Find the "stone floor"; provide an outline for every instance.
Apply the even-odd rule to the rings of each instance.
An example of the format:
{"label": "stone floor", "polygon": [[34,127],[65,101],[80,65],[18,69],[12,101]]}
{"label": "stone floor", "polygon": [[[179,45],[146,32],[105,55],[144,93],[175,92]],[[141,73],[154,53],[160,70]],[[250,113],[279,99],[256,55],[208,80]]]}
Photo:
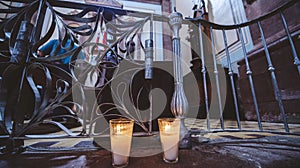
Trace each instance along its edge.
{"label": "stone floor", "polygon": [[[237,125],[236,121],[227,121],[224,123],[225,127],[225,131],[222,131],[214,133],[205,133],[200,135],[204,137],[212,140],[221,138],[240,139],[256,139],[265,137],[269,137],[281,135],[285,132],[284,127],[282,123],[262,123],[264,132],[255,132],[259,130],[258,129],[257,122],[251,121],[241,121],[241,127],[243,131],[237,131]],[[72,138],[70,139],[38,139],[25,140],[25,146],[60,147],[72,147],[85,142],[92,141],[93,138]],[[202,130],[206,130],[206,120],[198,119],[188,119],[184,122],[188,129]],[[288,135],[283,136],[291,137],[300,138],[300,124],[289,124],[290,133],[293,133]],[[220,124],[219,120],[211,120],[211,129],[220,130]],[[75,132],[80,132],[79,127],[71,130]],[[60,132],[55,133],[56,136],[62,133]]]}
{"label": "stone floor", "polygon": [[[163,162],[162,158],[161,147],[154,143],[159,142],[157,135],[152,136],[150,141],[141,145],[137,141],[132,144],[132,157],[130,158],[128,167],[158,168],[171,167],[206,167],[280,167],[284,168],[289,167],[300,167],[300,124],[289,124],[291,134],[285,134],[283,125],[279,123],[263,123],[264,132],[255,132],[258,130],[256,122],[243,122],[241,124],[243,131],[231,131],[236,128],[236,123],[232,121],[225,121],[225,131],[210,133],[205,133],[192,137],[192,145],[191,149],[181,149],[179,152],[179,162],[175,164],[168,164]],[[26,151],[20,154],[8,155],[4,154],[0,155],[0,167],[81,167],[111,167],[111,155],[110,151],[94,144],[93,138],[58,138],[56,139],[35,139],[25,140]],[[190,129],[206,130],[206,120],[187,120],[185,125]],[[219,122],[211,122],[211,128],[215,129],[219,128]],[[144,154],[150,151],[151,154]]]}

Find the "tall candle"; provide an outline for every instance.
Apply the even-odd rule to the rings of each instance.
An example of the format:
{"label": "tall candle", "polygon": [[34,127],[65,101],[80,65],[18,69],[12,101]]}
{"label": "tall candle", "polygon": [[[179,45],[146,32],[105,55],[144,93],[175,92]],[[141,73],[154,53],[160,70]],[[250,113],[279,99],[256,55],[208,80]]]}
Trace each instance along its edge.
{"label": "tall candle", "polygon": [[158,119],[159,123],[160,135],[161,142],[164,153],[164,161],[170,163],[176,163],[178,159],[178,147],[179,139],[180,125],[180,121],[179,119],[169,118],[161,118],[163,119]]}
{"label": "tall candle", "polygon": [[131,136],[123,135],[115,135],[111,137],[111,148],[114,154],[113,155],[113,163],[120,165],[128,162],[128,157],[130,152],[131,142],[132,137]]}
{"label": "tall candle", "polygon": [[115,120],[110,120],[110,138],[111,142],[112,158],[112,162],[115,167],[119,167],[118,166],[122,167],[128,164],[128,159],[130,152],[131,142],[132,138],[133,122],[134,121],[121,119],[113,119]]}

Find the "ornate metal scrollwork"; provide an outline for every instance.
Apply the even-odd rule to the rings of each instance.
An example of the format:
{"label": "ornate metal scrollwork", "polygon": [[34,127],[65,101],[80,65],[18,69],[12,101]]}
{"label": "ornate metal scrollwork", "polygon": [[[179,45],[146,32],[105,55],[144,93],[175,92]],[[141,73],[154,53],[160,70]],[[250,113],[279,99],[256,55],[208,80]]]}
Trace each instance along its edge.
{"label": "ornate metal scrollwork", "polygon": [[[112,87],[117,79],[127,72],[132,77],[143,68],[143,63],[136,62],[133,57],[133,44],[137,45],[143,53],[146,49],[139,35],[145,25],[152,17],[148,14],[134,14],[130,16],[122,16],[128,14],[123,10],[112,9],[95,5],[87,5],[81,6],[75,3],[70,3],[68,7],[78,9],[76,13],[67,13],[61,10],[62,2],[43,0],[25,1],[14,6],[4,2],[0,2],[7,9],[0,9],[0,13],[5,14],[9,11],[13,14],[1,19],[0,26],[1,49],[0,54],[1,61],[0,72],[5,87],[1,90],[7,90],[5,112],[1,112],[4,117],[1,127],[12,143],[5,146],[11,151],[23,145],[23,138],[28,137],[52,137],[48,128],[42,126],[53,125],[64,133],[60,136],[97,136],[101,131],[93,129],[99,118],[114,117],[125,117],[135,119],[137,125],[145,132],[149,131],[140,115],[140,110],[133,101],[130,88],[131,82],[129,78],[117,84],[114,89],[110,89],[114,101],[110,103],[101,100],[106,87]],[[52,39],[57,31],[57,44],[49,54],[43,57],[39,56],[39,49]],[[106,42],[94,41],[99,31],[105,32],[107,37]],[[88,63],[79,59],[80,52],[86,52],[93,60]],[[118,68],[121,61],[126,62],[126,60],[135,67],[122,69]],[[81,132],[72,132],[70,128],[75,126],[69,123],[70,120],[77,126],[82,126]],[[70,56],[70,63],[63,65],[58,62]],[[78,35],[87,39],[79,43]],[[87,86],[85,81],[93,81],[91,85]],[[45,18],[49,20],[49,27],[44,22]],[[93,79],[93,74],[97,74],[97,80]],[[124,100],[125,92],[130,94]],[[45,135],[27,135],[36,133]],[[94,98],[89,99],[90,92]],[[59,52],[62,48],[66,52]],[[117,109],[117,113],[110,112]],[[126,102],[132,106],[127,106]],[[68,24],[72,22],[77,24]]]}

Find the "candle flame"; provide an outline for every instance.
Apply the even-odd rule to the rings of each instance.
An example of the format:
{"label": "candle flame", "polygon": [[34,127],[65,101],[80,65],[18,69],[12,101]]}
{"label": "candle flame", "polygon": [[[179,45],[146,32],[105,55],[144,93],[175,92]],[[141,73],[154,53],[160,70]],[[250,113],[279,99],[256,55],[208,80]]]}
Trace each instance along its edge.
{"label": "candle flame", "polygon": [[165,132],[166,132],[170,131],[171,127],[172,126],[168,124],[166,125],[165,126]]}
{"label": "candle flame", "polygon": [[122,126],[118,125],[116,127],[116,133],[119,134],[121,133],[121,127]]}

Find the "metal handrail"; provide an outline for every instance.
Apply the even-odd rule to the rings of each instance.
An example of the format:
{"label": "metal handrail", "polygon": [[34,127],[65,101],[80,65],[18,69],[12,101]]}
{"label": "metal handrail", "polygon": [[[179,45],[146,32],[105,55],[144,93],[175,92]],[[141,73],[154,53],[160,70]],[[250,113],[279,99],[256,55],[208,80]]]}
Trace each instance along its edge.
{"label": "metal handrail", "polygon": [[[202,25],[208,27],[212,27],[213,29],[222,30],[239,29],[237,28],[246,27],[252,25],[258,22],[259,21],[261,21],[271,17],[281,12],[299,2],[298,0],[290,0],[290,1],[271,11],[264,15],[259,17],[252,20],[237,24],[231,25],[224,25],[218,24],[211,22],[207,21],[200,17],[198,18],[185,18],[185,21],[191,22],[198,23],[196,22],[201,22]],[[185,23],[187,22],[183,22]]]}

